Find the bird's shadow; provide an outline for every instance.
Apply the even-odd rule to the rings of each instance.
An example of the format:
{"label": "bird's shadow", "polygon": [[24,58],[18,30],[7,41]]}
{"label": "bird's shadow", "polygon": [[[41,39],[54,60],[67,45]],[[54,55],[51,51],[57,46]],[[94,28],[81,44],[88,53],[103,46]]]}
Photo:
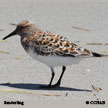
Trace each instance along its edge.
{"label": "bird's shadow", "polygon": [[63,87],[49,88],[41,88],[41,86],[48,86],[44,84],[37,84],[23,83],[15,83],[11,84],[7,83],[1,83],[0,86],[6,86],[16,88],[22,89],[35,90],[48,90],[52,91],[50,90],[63,91],[81,91],[88,92],[92,92],[92,90],[81,89],[68,87]]}

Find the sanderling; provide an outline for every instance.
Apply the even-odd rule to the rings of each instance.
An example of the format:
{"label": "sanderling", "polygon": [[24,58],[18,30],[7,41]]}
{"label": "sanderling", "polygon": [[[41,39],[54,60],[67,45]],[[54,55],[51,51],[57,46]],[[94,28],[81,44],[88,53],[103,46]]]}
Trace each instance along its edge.
{"label": "sanderling", "polygon": [[[52,75],[50,82],[47,87],[50,88],[55,87],[59,87],[61,83],[61,80],[66,69],[66,67],[67,65],[76,64],[80,62],[83,58],[94,57],[101,57],[106,55],[99,54],[86,49],[79,46],[69,41],[68,40],[68,39],[60,35],[55,35],[50,32],[46,32],[36,27],[36,25],[32,22],[28,20],[25,20],[16,25],[16,29],[11,33],[7,36],[2,39],[4,40],[14,35],[19,35],[21,38],[21,43],[26,52],[35,59],[46,64],[51,69]],[[52,82],[55,74],[54,69],[55,66],[62,66],[62,72],[59,79],[56,84],[52,85]]]}

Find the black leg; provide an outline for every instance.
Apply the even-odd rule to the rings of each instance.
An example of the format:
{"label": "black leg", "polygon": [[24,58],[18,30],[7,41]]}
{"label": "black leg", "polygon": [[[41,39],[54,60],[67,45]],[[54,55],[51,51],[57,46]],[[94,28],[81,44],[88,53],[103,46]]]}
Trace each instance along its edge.
{"label": "black leg", "polygon": [[52,76],[49,84],[48,83],[48,87],[50,87],[54,78],[55,74],[53,68],[51,67]]}
{"label": "black leg", "polygon": [[41,88],[52,88],[52,85],[51,85],[55,75],[53,67],[49,67],[51,68],[52,76],[49,84],[47,85],[49,86],[45,86],[43,85],[39,87]]}
{"label": "black leg", "polygon": [[62,68],[62,72],[60,77],[56,84],[52,85],[52,87],[59,87],[61,83],[61,80],[66,69],[66,67],[64,65]]}
{"label": "black leg", "polygon": [[59,87],[60,86],[63,75],[66,69],[66,67],[64,65],[62,68],[62,72],[59,79],[56,84],[52,85],[51,85],[55,75],[53,68],[51,67],[52,76],[49,84],[47,85],[49,86],[42,86],[39,88],[52,88]]}

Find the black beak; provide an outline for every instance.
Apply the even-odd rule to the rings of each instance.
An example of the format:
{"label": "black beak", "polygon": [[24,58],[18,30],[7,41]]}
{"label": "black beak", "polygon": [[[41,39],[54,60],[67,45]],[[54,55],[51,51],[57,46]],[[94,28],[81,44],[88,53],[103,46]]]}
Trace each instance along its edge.
{"label": "black beak", "polygon": [[16,30],[14,31],[2,39],[4,40],[8,38],[17,34]]}

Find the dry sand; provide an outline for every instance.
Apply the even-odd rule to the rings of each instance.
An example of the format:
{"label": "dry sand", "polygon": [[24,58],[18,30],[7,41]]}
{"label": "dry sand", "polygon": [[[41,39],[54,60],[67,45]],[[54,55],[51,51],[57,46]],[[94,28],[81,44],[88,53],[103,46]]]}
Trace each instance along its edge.
{"label": "dry sand", "polygon": [[[62,80],[61,88],[56,89],[44,90],[38,88],[39,85],[44,84],[48,84],[50,79],[51,75],[50,69],[45,65],[35,60],[28,56],[22,47],[20,43],[20,36],[15,36],[11,38],[4,42],[0,41],[0,97],[0,101],[3,105],[4,100],[8,101],[9,100],[20,100],[24,101],[37,100],[83,100],[83,103],[88,100],[98,100],[96,99],[108,101],[108,58],[98,58],[86,59],[80,63],[75,65],[67,66],[67,69]],[[108,2],[103,1],[95,2],[81,2],[68,1],[50,2],[46,1],[42,2],[36,1],[26,1],[28,2],[17,0],[18,1],[12,0],[4,0],[6,1],[1,0],[0,3],[0,40],[16,28],[13,26],[9,25],[9,23],[17,23],[25,19],[29,19],[34,21],[38,27],[42,28],[43,30],[47,30],[57,34],[60,34],[66,37],[70,40],[77,43],[83,47],[90,49],[90,50],[102,53],[108,53],[108,45],[103,45],[108,42]],[[57,81],[61,73],[61,67],[55,68],[56,74],[54,81],[54,83]],[[102,45],[87,45],[86,43],[102,43]],[[77,27],[85,28],[87,30],[78,29]],[[95,91],[91,86],[97,87]],[[12,84],[5,84],[9,82]],[[98,91],[99,88],[103,89]]]}

